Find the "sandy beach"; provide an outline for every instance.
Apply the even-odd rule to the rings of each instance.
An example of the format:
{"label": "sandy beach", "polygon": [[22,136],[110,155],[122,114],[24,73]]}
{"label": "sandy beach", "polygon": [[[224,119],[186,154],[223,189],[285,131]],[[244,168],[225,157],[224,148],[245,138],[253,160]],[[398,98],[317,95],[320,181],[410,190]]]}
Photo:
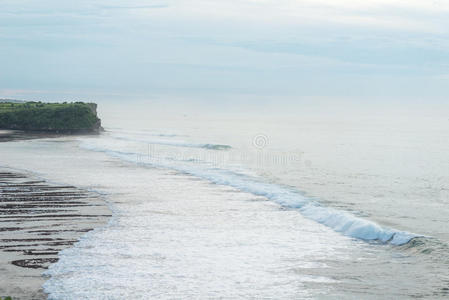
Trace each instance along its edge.
{"label": "sandy beach", "polygon": [[0,296],[10,296],[14,299],[46,299],[46,294],[40,289],[46,279],[42,274],[48,266],[58,260],[58,252],[76,243],[80,236],[89,231],[104,224],[109,220],[110,212],[101,196],[97,194],[76,188],[72,186],[66,186],[49,183],[31,174],[6,168],[0,167]]}

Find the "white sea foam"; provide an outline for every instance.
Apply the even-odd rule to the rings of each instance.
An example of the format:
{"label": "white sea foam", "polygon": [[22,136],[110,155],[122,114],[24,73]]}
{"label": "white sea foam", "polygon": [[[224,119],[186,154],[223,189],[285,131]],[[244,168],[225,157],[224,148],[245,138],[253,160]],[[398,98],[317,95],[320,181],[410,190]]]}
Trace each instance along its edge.
{"label": "white sea foam", "polygon": [[[158,167],[171,169],[198,177],[209,181],[216,184],[227,185],[252,194],[265,197],[285,207],[297,209],[306,217],[333,229],[334,230],[348,236],[367,241],[377,241],[394,245],[399,245],[407,243],[418,235],[402,231],[384,227],[371,221],[357,217],[347,212],[324,206],[317,202],[307,198],[295,189],[275,184],[263,182],[258,178],[234,172],[230,170],[207,167],[203,165],[179,160],[158,158],[157,161],[152,161],[151,157],[146,161],[139,161],[140,164],[147,164]],[[81,147],[90,150],[104,152],[112,156],[131,162],[136,162],[135,158],[137,153],[120,151],[114,149],[113,145],[97,144],[95,140],[82,142]]]}
{"label": "white sea foam", "polygon": [[[151,144],[180,147],[195,148],[200,148],[214,150],[228,150],[232,148],[232,147],[228,145],[208,143],[192,143],[179,140],[155,139],[148,136],[131,136],[112,134],[109,136],[114,139],[125,141],[136,142]],[[160,134],[159,137],[169,137],[166,135]],[[154,136],[156,135],[151,135]]]}
{"label": "white sea foam", "polygon": [[[317,284],[328,289],[340,281],[329,269],[327,262],[337,260],[344,263],[351,260],[348,249],[363,254],[364,243],[356,243],[315,222],[302,217],[295,210],[279,210],[277,205],[260,197],[221,185],[210,185],[206,180],[192,180],[192,176],[170,172],[160,169],[136,167],[132,165],[108,164],[103,170],[105,174],[96,181],[109,191],[113,216],[108,225],[87,233],[74,246],[59,253],[59,262],[51,265],[45,274],[50,276],[43,286],[50,299],[267,299],[299,299],[314,298],[315,290],[309,287]],[[81,181],[86,182],[90,172],[83,173],[77,170],[75,174],[82,177]],[[292,270],[296,268],[307,268],[298,272]]]}

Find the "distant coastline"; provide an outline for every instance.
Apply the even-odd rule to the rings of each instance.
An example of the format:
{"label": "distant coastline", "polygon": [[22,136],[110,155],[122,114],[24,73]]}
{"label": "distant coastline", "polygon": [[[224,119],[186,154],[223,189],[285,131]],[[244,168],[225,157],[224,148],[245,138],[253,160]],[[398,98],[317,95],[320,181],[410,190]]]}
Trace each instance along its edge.
{"label": "distant coastline", "polygon": [[28,101],[13,99],[0,99],[0,103],[24,103]]}
{"label": "distant coastline", "polygon": [[30,132],[55,133],[58,134],[83,134],[98,133],[102,131],[101,120],[97,115],[97,104],[93,103],[76,102],[70,103],[59,103],[25,102],[20,100],[4,99],[0,99],[0,129],[7,130],[18,130]]}

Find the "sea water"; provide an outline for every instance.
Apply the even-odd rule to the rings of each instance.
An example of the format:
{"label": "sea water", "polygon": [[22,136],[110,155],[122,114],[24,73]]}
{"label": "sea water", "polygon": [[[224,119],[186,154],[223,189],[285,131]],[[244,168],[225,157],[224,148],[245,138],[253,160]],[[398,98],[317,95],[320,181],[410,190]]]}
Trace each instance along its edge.
{"label": "sea water", "polygon": [[88,233],[75,246],[60,253],[60,260],[44,273],[50,277],[43,287],[51,299],[104,299],[133,298],[200,299],[221,298],[315,299],[444,298],[449,296],[448,214],[449,210],[448,161],[449,139],[448,122],[445,118],[373,116],[279,116],[204,114],[131,114],[127,115],[110,110],[102,117],[107,131],[99,136],[71,137],[3,143],[0,147],[0,164],[31,171],[50,180],[77,185],[101,193],[114,213],[108,225]]}

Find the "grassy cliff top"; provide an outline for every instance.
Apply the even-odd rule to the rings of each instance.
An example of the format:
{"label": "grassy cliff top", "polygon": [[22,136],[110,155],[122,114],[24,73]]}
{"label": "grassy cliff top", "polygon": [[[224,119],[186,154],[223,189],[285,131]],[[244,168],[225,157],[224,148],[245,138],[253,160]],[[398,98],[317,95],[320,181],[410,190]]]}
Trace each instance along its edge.
{"label": "grassy cliff top", "polygon": [[96,107],[98,106],[94,103],[75,102],[73,103],[53,103],[31,102],[20,103],[6,102],[0,103],[0,128],[5,129],[11,129],[41,131],[64,132],[91,131],[98,131],[101,127],[101,121],[97,116]]}

